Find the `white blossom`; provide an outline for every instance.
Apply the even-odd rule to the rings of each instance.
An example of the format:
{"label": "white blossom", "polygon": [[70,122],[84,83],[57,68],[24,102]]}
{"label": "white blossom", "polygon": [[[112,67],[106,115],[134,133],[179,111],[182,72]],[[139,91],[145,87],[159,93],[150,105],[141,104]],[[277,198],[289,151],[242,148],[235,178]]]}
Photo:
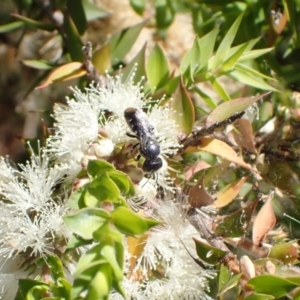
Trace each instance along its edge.
{"label": "white blossom", "polygon": [[[195,229],[184,217],[173,201],[168,201],[157,206],[157,215],[156,217],[164,221],[164,225],[153,229],[149,234],[142,252],[136,260],[136,263],[132,272],[132,266],[130,266],[130,258],[131,254],[127,251],[127,261],[125,273],[126,277],[123,282],[122,285],[128,298],[137,300],[150,299],[212,299],[206,294],[207,286],[207,278],[216,275],[211,271],[203,270],[195,262],[185,248],[188,248],[194,258],[198,256],[195,252],[195,246],[192,237],[197,237],[199,234]],[[112,299],[123,299],[118,293],[112,293]],[[154,274],[160,274],[159,278]]]}
{"label": "white blossom", "polygon": [[0,291],[0,296],[8,300],[13,299],[17,289],[17,280],[20,278],[31,278],[32,272],[28,267],[30,262],[34,263],[36,259],[56,253],[61,250],[57,241],[63,241],[64,245],[71,234],[64,224],[63,217],[67,211],[62,199],[66,196],[58,194],[54,197],[54,190],[57,185],[63,182],[65,174],[67,174],[69,167],[64,164],[52,166],[48,156],[40,149],[37,155],[32,152],[30,161],[23,165],[22,164],[15,168],[10,165],[7,159],[0,158],[0,232],[0,285],[2,288]]}
{"label": "white blossom", "polygon": [[69,238],[70,233],[66,228],[62,218],[66,210],[61,200],[53,198],[53,193],[55,186],[63,181],[63,177],[67,172],[69,168],[65,165],[60,165],[50,166],[49,158],[40,150],[38,155],[32,153],[31,160],[24,165],[19,165],[19,170],[12,167],[5,158],[0,158],[0,195],[1,199],[0,206],[0,258],[4,258],[9,261],[15,259],[20,255],[26,257],[43,257],[48,254],[53,254],[55,251],[55,245],[54,241],[58,237],[65,239]]}
{"label": "white blossom", "polygon": [[145,102],[142,100],[146,97],[142,91],[143,87],[141,84],[143,79],[135,85],[134,80],[135,74],[135,70],[134,68],[128,78],[124,80],[122,73],[113,77],[106,74],[106,83],[104,87],[96,87],[92,86],[86,90],[89,96],[92,101],[97,101],[101,109],[110,111],[119,118],[123,118],[124,112],[128,107],[132,107],[141,108],[145,107]]}

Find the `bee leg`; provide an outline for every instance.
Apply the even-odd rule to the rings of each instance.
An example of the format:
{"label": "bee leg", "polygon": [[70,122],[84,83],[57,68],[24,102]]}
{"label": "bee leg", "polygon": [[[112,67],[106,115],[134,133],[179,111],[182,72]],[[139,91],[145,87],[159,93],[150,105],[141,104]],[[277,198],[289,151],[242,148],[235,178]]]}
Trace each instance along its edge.
{"label": "bee leg", "polygon": [[131,133],[127,132],[126,131],[126,135],[133,138],[137,138],[137,136]]}

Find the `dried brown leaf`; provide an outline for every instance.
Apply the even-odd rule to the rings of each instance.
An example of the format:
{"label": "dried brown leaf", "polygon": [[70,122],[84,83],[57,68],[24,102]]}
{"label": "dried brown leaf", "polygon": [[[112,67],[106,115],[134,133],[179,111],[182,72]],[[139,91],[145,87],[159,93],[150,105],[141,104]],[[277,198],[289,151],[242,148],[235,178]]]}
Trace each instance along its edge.
{"label": "dried brown leaf", "polygon": [[260,246],[261,242],[271,229],[275,226],[276,222],[276,217],[272,206],[272,202],[273,194],[270,194],[267,200],[260,210],[256,217],[253,225],[252,234],[252,240],[254,245],[256,246]]}

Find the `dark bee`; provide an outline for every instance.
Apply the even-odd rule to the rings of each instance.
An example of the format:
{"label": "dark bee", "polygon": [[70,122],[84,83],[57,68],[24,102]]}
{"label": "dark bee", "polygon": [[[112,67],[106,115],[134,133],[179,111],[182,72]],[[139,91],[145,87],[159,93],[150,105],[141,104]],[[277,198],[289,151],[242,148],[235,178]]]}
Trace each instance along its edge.
{"label": "dark bee", "polygon": [[155,137],[154,132],[154,128],[149,122],[145,113],[139,109],[130,107],[125,110],[124,115],[126,121],[133,134],[128,134],[129,136],[137,138],[139,141],[139,147],[140,153],[145,159],[143,166],[143,171],[149,173],[155,172],[161,168],[163,163],[161,158],[159,157],[160,153],[160,147]]}

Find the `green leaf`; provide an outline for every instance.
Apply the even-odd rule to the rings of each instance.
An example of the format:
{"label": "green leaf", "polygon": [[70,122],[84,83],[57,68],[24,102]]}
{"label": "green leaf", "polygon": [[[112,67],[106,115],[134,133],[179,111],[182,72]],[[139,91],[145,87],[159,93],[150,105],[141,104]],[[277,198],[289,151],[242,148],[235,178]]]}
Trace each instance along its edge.
{"label": "green leaf", "polygon": [[63,278],[59,278],[57,282],[59,293],[60,291],[61,299],[60,297],[59,300],[63,300],[61,298],[66,299],[70,299],[71,290],[72,286],[70,282]]}
{"label": "green leaf", "polygon": [[146,22],[142,22],[134,26],[127,28],[116,34],[112,36],[108,42],[110,44],[111,50],[111,55],[112,63],[114,64],[119,62],[122,61],[125,56],[129,51],[134,44],[142,29],[145,25]]}
{"label": "green leaf", "polygon": [[132,7],[137,14],[142,15],[145,9],[146,5],[146,0],[130,0],[130,3]]}
{"label": "green leaf", "polygon": [[97,244],[81,255],[76,268],[75,275],[74,273],[75,278],[79,278],[79,277],[83,278],[82,273],[83,275],[86,270],[90,270],[87,272],[90,272],[91,267],[96,266],[94,265],[99,265],[102,263],[107,263],[107,261],[103,258],[102,258],[100,253],[102,248],[106,243],[104,240],[101,246],[101,244]]}
{"label": "green leaf", "polygon": [[278,91],[277,89],[271,86],[264,81],[260,78],[256,77],[249,73],[244,71],[235,69],[228,74],[228,76],[234,79],[247,85],[249,85],[255,87],[259,89],[265,90]]}
{"label": "green leaf", "polygon": [[298,252],[297,247],[296,247],[291,243],[282,243],[280,244],[274,245],[270,250],[268,257],[275,258],[283,262],[285,263],[283,264],[293,264],[297,258],[298,256]]}
{"label": "green leaf", "polygon": [[99,267],[98,271],[96,274],[89,283],[89,286],[87,290],[88,292],[85,298],[85,300],[106,299],[108,299],[109,294],[112,286],[111,269],[110,265],[108,264],[101,264]]}
{"label": "green leaf", "polygon": [[229,290],[233,288],[238,285],[240,279],[243,274],[238,274],[234,276],[229,280],[229,281],[225,283],[219,291],[218,293],[218,297],[220,296]]}
{"label": "green leaf", "polygon": [[[104,201],[122,202],[119,188],[113,180],[108,177],[110,176],[106,173],[104,173],[99,176],[91,183],[90,183],[88,189],[87,187],[87,192],[86,197],[93,197],[99,201],[101,202]],[[87,198],[84,200],[87,206],[89,202],[92,207],[95,200],[91,200],[92,202]]]}
{"label": "green leaf", "polygon": [[240,98],[229,101],[222,103],[212,111],[206,120],[206,126],[210,126],[215,123],[224,121],[236,113],[241,112],[245,110],[250,106],[270,93],[271,92],[269,92],[253,97],[248,97]]}
{"label": "green leaf", "polygon": [[117,209],[112,212],[112,220],[115,226],[123,233],[129,235],[134,235],[141,234],[145,232],[151,228],[157,225],[161,224],[161,222],[153,219],[148,218],[144,218],[133,212],[129,209],[124,207],[118,207]]}
{"label": "green leaf", "polygon": [[15,300],[36,300],[41,299],[42,294],[49,290],[49,286],[43,282],[35,280],[29,279],[18,279],[19,289],[15,297]]}
{"label": "green leaf", "polygon": [[210,96],[209,96],[202,91],[199,87],[195,85],[194,87],[193,85],[193,91],[195,91],[205,102],[211,109],[215,109],[217,106],[217,105]]}
{"label": "green leaf", "polygon": [[92,61],[95,68],[100,74],[103,74],[111,68],[111,60],[110,45],[105,45],[100,49],[98,50],[93,53]]}
{"label": "green leaf", "polygon": [[180,68],[181,73],[188,77],[189,80],[194,81],[194,72],[195,74],[198,68],[199,70],[200,52],[200,47],[199,42],[197,37],[194,41],[192,48],[188,50],[186,54],[184,56],[181,63]]}
{"label": "green leaf", "polygon": [[24,22],[20,21],[14,21],[16,22],[12,22],[8,24],[1,25],[0,28],[0,33],[5,33],[9,32],[22,28],[24,26]]}
{"label": "green leaf", "polygon": [[121,192],[122,193],[127,196],[134,196],[135,194],[135,189],[133,184],[130,178],[127,174],[122,172],[122,171],[115,170],[109,172],[109,176],[114,182],[118,187]]}
{"label": "green leaf", "polygon": [[89,160],[89,162],[87,168],[88,174],[92,177],[94,177],[101,176],[104,172],[111,171],[115,170],[114,166],[107,162],[103,160]]}
{"label": "green leaf", "polygon": [[177,76],[169,80],[168,81],[165,87],[166,94],[168,95],[172,95],[175,91],[177,87],[178,87],[180,83],[180,78],[181,80],[180,76]]}
{"label": "green leaf", "polygon": [[250,60],[253,60],[267,53],[271,52],[274,48],[268,48],[264,49],[253,50],[245,52],[244,52],[238,60],[239,64],[240,63]]}
{"label": "green leaf", "polygon": [[156,25],[158,29],[165,29],[173,22],[175,14],[175,12],[172,5],[172,1],[175,1],[173,0],[161,0],[159,1],[155,1],[156,17]]}
{"label": "green leaf", "polygon": [[207,64],[209,59],[212,55],[214,48],[215,43],[217,35],[219,30],[218,27],[215,27],[214,29],[200,39],[198,43],[199,43],[200,49],[200,57],[199,70],[201,71]]}
{"label": "green leaf", "polygon": [[86,16],[83,7],[82,0],[67,0],[67,1],[66,5],[69,13],[76,27],[79,34],[82,35],[85,31],[87,23],[86,18]]}
{"label": "green leaf", "polygon": [[[39,29],[49,31],[54,31],[56,28],[55,24],[39,22],[29,18],[13,13],[11,15],[16,18],[22,21],[22,23],[28,27],[29,28],[38,30],[36,29]],[[18,24],[14,24],[13,27],[16,26],[18,26]]]}
{"label": "green leaf", "polygon": [[286,279],[272,275],[264,274],[265,275],[260,275],[253,278],[248,281],[248,285],[252,287],[256,292],[264,294],[272,295],[277,298],[285,296],[287,294],[297,287],[300,286]]}
{"label": "green leaf", "polygon": [[238,29],[243,16],[243,14],[236,19],[236,20],[231,27],[227,32],[219,46],[217,50],[216,54],[214,58],[214,65],[213,63],[214,69],[215,69],[219,68],[223,63],[226,56],[236,35]]}
{"label": "green leaf", "polygon": [[78,61],[83,62],[84,60],[84,55],[82,51],[82,48],[83,44],[77,31],[76,27],[73,22],[69,15],[66,12],[64,15],[64,20],[63,27],[65,31],[66,35],[67,43],[66,41],[66,46],[71,57],[73,61]]}
{"label": "green leaf", "polygon": [[240,45],[232,55],[223,63],[222,67],[222,71],[226,72],[227,71],[233,68],[237,61],[241,56],[244,52],[248,45],[248,43],[243,43],[245,44]]}
{"label": "green leaf", "polygon": [[115,280],[121,281],[123,278],[123,274],[122,265],[120,266],[117,261],[116,256],[115,250],[113,246],[106,244],[101,250],[101,254],[107,261],[110,265],[112,269],[114,274]]}
{"label": "green leaf", "polygon": [[73,233],[77,234],[84,239],[88,240],[93,238],[93,233],[99,228],[106,222],[110,219],[110,214],[106,211],[102,209],[98,208],[83,208],[77,212],[72,214],[67,215],[63,218],[67,226],[72,229]]}
{"label": "green leaf", "polygon": [[220,266],[220,268],[218,274],[218,290],[222,290],[220,289],[230,280],[231,272],[223,263]]}
{"label": "green leaf", "polygon": [[271,295],[262,294],[258,293],[254,293],[244,298],[244,300],[268,300],[275,299],[275,297]]}
{"label": "green leaf", "polygon": [[60,278],[64,278],[65,276],[64,274],[62,261],[56,256],[54,255],[48,255],[43,262],[47,264],[47,266],[51,266],[50,267],[51,274],[55,281],[56,281]]}
{"label": "green leaf", "polygon": [[91,240],[86,240],[77,235],[72,234],[72,235],[69,240],[68,242],[67,249],[69,249],[78,248],[78,247],[87,245],[91,244]]}
{"label": "green leaf", "polygon": [[236,63],[235,69],[239,70],[240,71],[247,72],[247,73],[256,77],[261,78],[272,81],[277,82],[277,80],[275,78],[271,77],[259,72],[252,68],[244,64],[238,63],[237,65]]}
{"label": "green leaf", "polygon": [[43,60],[23,60],[22,63],[27,66],[35,69],[42,70],[46,70],[51,69],[56,66],[55,64],[49,61]]}
{"label": "green leaf", "polygon": [[148,80],[150,84],[151,90],[152,88],[152,93],[156,90],[162,87],[167,83],[169,76],[169,71],[168,62],[161,48],[157,45],[155,45],[149,56],[148,61],[146,65],[146,71]]}
{"label": "green leaf", "polygon": [[213,265],[219,264],[226,255],[229,252],[227,252],[211,246],[195,238],[193,238],[194,242],[195,242],[196,250],[198,257],[203,261]]}
{"label": "green leaf", "polygon": [[125,68],[122,69],[122,75],[123,73],[122,82],[124,82],[132,75],[133,69],[135,74],[135,75],[133,79],[134,83],[136,83],[140,82],[141,78],[146,76],[145,63],[145,59],[146,43],[143,47],[130,63],[127,64]]}
{"label": "green leaf", "polygon": [[174,115],[175,120],[179,127],[179,131],[187,135],[192,131],[194,123],[195,117],[195,113],[193,104],[188,92],[187,91],[183,84],[182,79],[175,93],[174,97],[172,101],[172,105],[173,109],[177,112]]}
{"label": "green leaf", "polygon": [[111,13],[107,11],[104,10],[96,5],[95,5],[87,0],[82,0],[82,3],[83,7],[86,17],[86,19],[88,22],[93,21],[97,19],[100,19],[108,17]]}
{"label": "green leaf", "polygon": [[225,90],[218,81],[216,77],[211,76],[210,75],[209,80],[211,83],[216,92],[220,95],[223,100],[226,101],[230,100],[230,97]]}

